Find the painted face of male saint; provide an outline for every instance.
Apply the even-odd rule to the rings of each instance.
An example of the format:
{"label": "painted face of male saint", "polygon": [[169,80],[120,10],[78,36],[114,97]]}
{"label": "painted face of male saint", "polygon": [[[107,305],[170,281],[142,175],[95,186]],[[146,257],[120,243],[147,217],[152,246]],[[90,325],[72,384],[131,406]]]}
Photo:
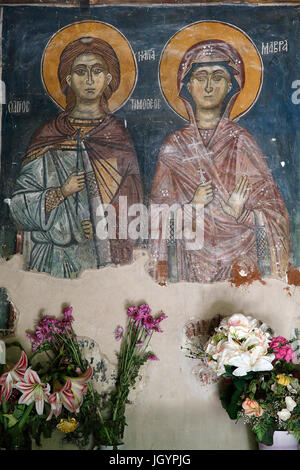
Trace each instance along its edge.
{"label": "painted face of male saint", "polygon": [[195,69],[192,74],[188,85],[188,89],[195,103],[197,108],[209,110],[210,109],[219,108],[222,104],[224,100],[231,88],[231,79],[230,74],[225,67],[218,65],[207,65],[203,66],[200,66]]}
{"label": "painted face of male saint", "polygon": [[99,99],[103,92],[110,82],[112,78],[108,71],[107,63],[98,55],[89,53],[79,55],[74,61],[72,65],[71,74],[67,76],[66,80],[69,86],[71,87],[75,94],[77,99],[84,101],[93,101]]}

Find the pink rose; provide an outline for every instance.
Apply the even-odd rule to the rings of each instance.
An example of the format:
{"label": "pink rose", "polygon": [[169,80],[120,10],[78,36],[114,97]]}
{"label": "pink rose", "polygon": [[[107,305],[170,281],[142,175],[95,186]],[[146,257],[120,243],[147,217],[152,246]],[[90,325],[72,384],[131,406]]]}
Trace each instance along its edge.
{"label": "pink rose", "polygon": [[246,398],[244,402],[243,401],[242,406],[246,415],[251,416],[259,417],[263,414],[263,410],[257,401]]}

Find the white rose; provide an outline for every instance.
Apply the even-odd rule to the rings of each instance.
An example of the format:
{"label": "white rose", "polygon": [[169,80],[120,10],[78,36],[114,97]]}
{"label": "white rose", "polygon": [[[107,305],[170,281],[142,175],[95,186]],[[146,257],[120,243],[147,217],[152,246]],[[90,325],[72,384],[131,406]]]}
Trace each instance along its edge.
{"label": "white rose", "polygon": [[287,421],[291,416],[291,414],[289,410],[287,409],[282,409],[281,411],[277,412],[277,414],[282,421]]}
{"label": "white rose", "polygon": [[288,411],[293,411],[293,410],[297,405],[295,401],[289,396],[288,395],[285,399],[285,401]]}

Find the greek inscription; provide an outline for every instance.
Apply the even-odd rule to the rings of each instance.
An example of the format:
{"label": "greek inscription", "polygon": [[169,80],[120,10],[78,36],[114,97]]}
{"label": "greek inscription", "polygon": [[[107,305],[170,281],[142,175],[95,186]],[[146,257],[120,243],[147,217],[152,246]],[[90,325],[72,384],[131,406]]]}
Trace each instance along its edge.
{"label": "greek inscription", "polygon": [[29,113],[30,111],[30,101],[28,100],[10,100],[8,104],[8,110],[10,114],[22,114]]}
{"label": "greek inscription", "polygon": [[149,50],[138,51],[136,54],[136,55],[138,62],[147,61],[153,61],[156,59],[155,50],[153,49],[147,49]]}
{"label": "greek inscription", "polygon": [[161,107],[161,99],[153,98],[147,98],[143,99],[131,99],[131,109],[134,110],[159,110]]}
{"label": "greek inscription", "polygon": [[285,40],[273,41],[264,43],[263,41],[262,43],[262,47],[261,49],[262,55],[274,54],[282,52],[287,52],[288,50],[288,41],[287,39]]}

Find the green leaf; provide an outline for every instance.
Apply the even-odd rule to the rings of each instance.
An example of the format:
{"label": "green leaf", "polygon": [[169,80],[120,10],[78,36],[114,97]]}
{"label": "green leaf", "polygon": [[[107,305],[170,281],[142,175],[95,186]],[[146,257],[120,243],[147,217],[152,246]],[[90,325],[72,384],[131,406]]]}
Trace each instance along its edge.
{"label": "green leaf", "polygon": [[255,395],[257,388],[257,383],[256,381],[252,381],[249,386],[248,391],[254,395]]}
{"label": "green leaf", "polygon": [[256,425],[253,429],[257,437],[257,440],[262,443],[269,446],[273,444],[273,435],[276,428],[275,423],[273,422],[263,422],[265,423],[260,423]]}
{"label": "green leaf", "polygon": [[240,408],[239,401],[244,389],[244,385],[245,385],[244,381],[231,381],[225,385],[222,392],[220,393],[220,397],[222,405],[228,414],[231,419],[237,419],[238,412]]}
{"label": "green leaf", "polygon": [[7,419],[8,423],[7,422],[8,428],[14,427],[13,426],[19,421],[11,414],[3,414],[3,416]]}
{"label": "green leaf", "polygon": [[24,412],[27,407],[26,405],[15,405],[15,406],[14,410],[13,415],[17,420],[23,416]]}

